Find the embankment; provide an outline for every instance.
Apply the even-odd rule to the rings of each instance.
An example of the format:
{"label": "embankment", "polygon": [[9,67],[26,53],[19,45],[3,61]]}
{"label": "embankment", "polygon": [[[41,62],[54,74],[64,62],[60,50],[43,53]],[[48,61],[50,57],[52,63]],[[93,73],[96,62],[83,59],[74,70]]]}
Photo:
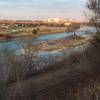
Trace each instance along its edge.
{"label": "embankment", "polygon": [[[41,74],[39,74],[33,77],[10,84],[9,83],[7,87],[6,98],[7,96],[6,100],[68,100],[100,100],[95,98],[99,97],[100,90],[99,92],[100,86],[99,88],[95,87],[98,86],[97,84],[99,84],[100,72],[100,41],[96,38],[92,40],[88,42],[88,46],[87,43],[85,46],[79,47],[81,48],[81,52],[78,51],[79,48],[76,48],[71,51],[72,52],[68,58],[64,58],[63,61],[58,64],[50,66],[50,67],[49,71],[47,71]],[[97,83],[96,85],[95,83],[96,81]],[[69,52],[64,52],[67,53]]]}

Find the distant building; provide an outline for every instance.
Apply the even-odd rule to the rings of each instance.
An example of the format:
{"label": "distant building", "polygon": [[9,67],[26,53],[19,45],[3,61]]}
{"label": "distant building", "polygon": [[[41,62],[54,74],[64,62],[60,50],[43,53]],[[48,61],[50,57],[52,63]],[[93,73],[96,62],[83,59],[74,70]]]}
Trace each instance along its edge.
{"label": "distant building", "polygon": [[98,23],[100,23],[100,18],[99,18],[95,21]]}
{"label": "distant building", "polygon": [[49,23],[53,23],[54,22],[54,18],[48,18],[47,21]]}
{"label": "distant building", "polygon": [[47,19],[48,23],[65,23],[69,21],[65,19],[55,18],[49,18]]}
{"label": "distant building", "polygon": [[64,23],[65,26],[70,26],[72,24],[69,22]]}
{"label": "distant building", "polygon": [[0,24],[13,24],[15,22],[12,20],[0,20]]}
{"label": "distant building", "polygon": [[13,23],[18,24],[33,24],[33,21],[31,20],[17,20]]}
{"label": "distant building", "polygon": [[80,23],[82,22],[78,19],[74,19],[74,20],[69,21],[72,23]]}

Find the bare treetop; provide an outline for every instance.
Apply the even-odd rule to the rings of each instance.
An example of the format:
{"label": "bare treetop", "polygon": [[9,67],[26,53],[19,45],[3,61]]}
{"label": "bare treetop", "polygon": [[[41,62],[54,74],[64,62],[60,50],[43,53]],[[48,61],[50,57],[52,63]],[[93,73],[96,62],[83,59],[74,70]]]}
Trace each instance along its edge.
{"label": "bare treetop", "polygon": [[97,30],[97,33],[100,33],[100,0],[88,0],[87,4],[87,8],[91,11],[92,15],[91,16],[93,20],[94,18],[95,22],[94,24]]}

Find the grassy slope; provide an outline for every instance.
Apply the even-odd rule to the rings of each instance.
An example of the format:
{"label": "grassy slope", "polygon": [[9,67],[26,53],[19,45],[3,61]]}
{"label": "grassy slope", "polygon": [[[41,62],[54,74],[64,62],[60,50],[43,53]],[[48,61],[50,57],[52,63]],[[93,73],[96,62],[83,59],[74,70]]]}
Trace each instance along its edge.
{"label": "grassy slope", "polygon": [[[53,71],[53,70],[47,73],[42,74],[37,76],[35,76],[29,79],[20,81],[21,82],[10,84],[8,86],[8,91],[7,96],[8,100],[10,99],[8,98],[12,98],[12,100],[23,100],[21,99],[28,100],[67,100],[65,99],[72,100],[92,100],[91,97],[93,98],[96,96],[96,91],[93,90],[95,90],[94,83],[97,81],[95,80],[99,80],[100,73],[99,69],[100,61],[100,55],[99,50],[100,52],[100,46],[99,42],[98,42],[94,40],[93,39],[89,47],[85,49],[84,49],[82,53],[73,54],[71,57],[60,64],[61,68],[58,69]],[[83,89],[87,89],[89,92],[84,93]],[[92,90],[91,87],[94,87]],[[99,84],[99,83],[100,82],[96,83]],[[99,92],[99,87],[98,90]],[[54,65],[53,67],[55,67]],[[92,99],[94,100],[96,99]]]}

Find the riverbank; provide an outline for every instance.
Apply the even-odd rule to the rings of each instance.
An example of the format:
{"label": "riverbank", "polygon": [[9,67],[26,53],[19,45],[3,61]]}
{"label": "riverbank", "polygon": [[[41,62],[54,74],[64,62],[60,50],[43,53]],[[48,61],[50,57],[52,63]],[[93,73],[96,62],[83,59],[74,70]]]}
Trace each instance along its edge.
{"label": "riverbank", "polygon": [[[83,47],[84,49],[80,52],[74,52],[74,48],[71,50],[73,50],[73,54],[68,58],[61,62],[57,65],[52,66],[52,70],[48,72],[37,75],[32,77],[25,80],[21,80],[16,83],[9,84],[7,90],[7,100],[10,100],[12,97],[12,100],[17,100],[21,99],[34,100],[32,99],[39,100],[67,100],[65,99],[73,100],[73,98],[76,100],[92,100],[88,98],[96,98],[99,97],[100,91],[100,81],[99,83],[100,75],[99,65],[100,63],[100,55],[99,50],[100,52],[100,47],[98,42],[94,40],[93,40],[88,43],[88,47]],[[60,68],[56,69],[54,68],[57,66],[59,66],[60,64]],[[95,100],[97,99],[93,99]]]}
{"label": "riverbank", "polygon": [[58,33],[62,33],[66,32],[66,27],[53,28],[52,30],[52,26],[50,29],[47,29],[47,28],[43,30],[41,30],[36,33],[32,33],[33,28],[29,29],[31,28],[26,29],[28,28],[24,29],[21,30],[20,28],[20,33],[16,32],[18,33],[13,33],[13,34],[9,32],[4,32],[6,33],[1,32],[0,35],[0,41],[6,41],[15,39],[22,38],[33,37],[33,38],[37,37],[41,35],[54,34]]}
{"label": "riverbank", "polygon": [[39,51],[44,52],[48,51],[48,52],[56,50],[57,51],[61,51],[65,49],[78,46],[86,43],[91,40],[91,35],[90,38],[82,37],[78,36],[74,37],[73,35],[71,36],[59,39],[52,39],[45,42],[40,43],[36,44],[35,43],[32,47],[32,50],[36,52],[41,52]]}

